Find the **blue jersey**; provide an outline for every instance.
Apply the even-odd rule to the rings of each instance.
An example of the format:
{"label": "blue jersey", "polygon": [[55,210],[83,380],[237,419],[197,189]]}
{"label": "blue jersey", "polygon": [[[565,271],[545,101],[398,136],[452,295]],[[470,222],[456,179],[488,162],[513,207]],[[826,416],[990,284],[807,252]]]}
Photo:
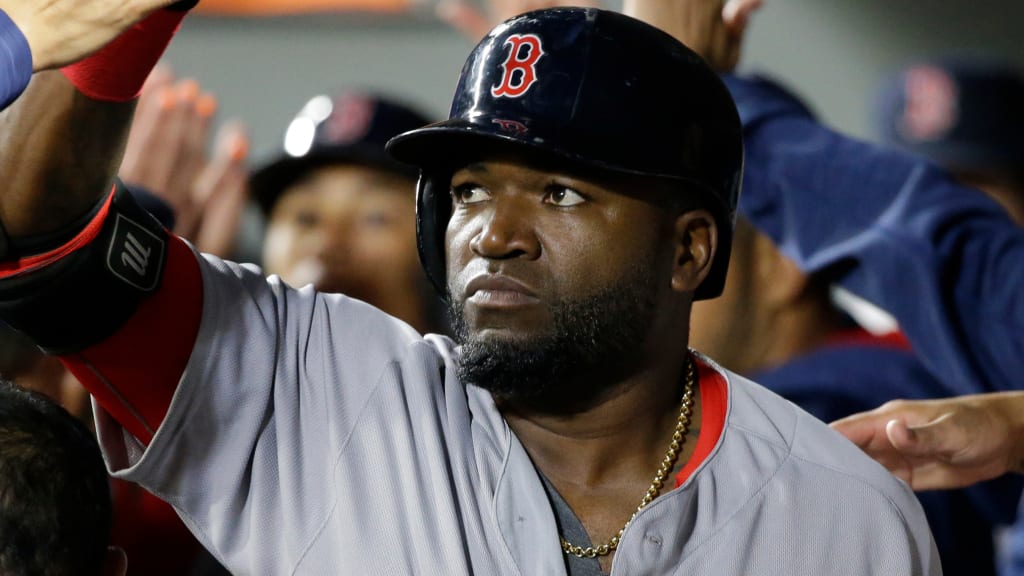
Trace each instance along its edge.
{"label": "blue jersey", "polygon": [[[852,338],[845,334],[834,343],[820,348],[773,369],[754,375],[759,382],[823,420],[830,421],[861,411],[869,410],[896,398],[919,399],[949,396],[949,390],[929,373],[911,351],[889,340],[862,333]],[[945,576],[979,576],[995,574],[995,546],[993,531],[996,526],[1012,523],[1023,483],[1018,476],[1009,476],[968,489],[917,493],[935,537]]]}
{"label": "blue jersey", "polygon": [[918,157],[852,140],[821,126],[798,100],[776,85],[765,80],[728,77],[728,83],[743,118],[747,157],[742,206],[749,219],[806,272],[839,271],[839,284],[893,314],[926,368],[958,395],[1018,388],[1024,365],[1024,235],[997,203],[978,191],[957,184],[942,170]]}

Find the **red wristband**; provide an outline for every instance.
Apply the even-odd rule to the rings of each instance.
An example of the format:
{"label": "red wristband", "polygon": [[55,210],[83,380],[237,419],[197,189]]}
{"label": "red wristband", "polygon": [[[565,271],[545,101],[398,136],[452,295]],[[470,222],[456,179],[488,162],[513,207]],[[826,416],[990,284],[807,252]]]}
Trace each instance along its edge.
{"label": "red wristband", "polygon": [[126,31],[102,50],[79,62],[63,68],[61,72],[85,95],[96,100],[115,102],[125,102],[138,97],[144,82],[165,51],[187,12],[161,9]]}

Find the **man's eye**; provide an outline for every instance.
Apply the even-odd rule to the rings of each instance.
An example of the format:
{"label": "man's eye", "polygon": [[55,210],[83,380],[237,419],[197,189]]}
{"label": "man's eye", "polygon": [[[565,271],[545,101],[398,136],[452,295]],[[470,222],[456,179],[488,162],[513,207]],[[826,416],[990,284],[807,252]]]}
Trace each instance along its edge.
{"label": "man's eye", "polygon": [[459,204],[466,205],[479,203],[488,200],[490,196],[489,192],[484,188],[478,185],[472,184],[463,184],[452,189],[452,196],[454,201]]}
{"label": "man's eye", "polygon": [[551,186],[548,190],[543,201],[550,204],[561,207],[569,207],[578,205],[586,202],[586,198],[578,192],[570,188],[563,186]]}

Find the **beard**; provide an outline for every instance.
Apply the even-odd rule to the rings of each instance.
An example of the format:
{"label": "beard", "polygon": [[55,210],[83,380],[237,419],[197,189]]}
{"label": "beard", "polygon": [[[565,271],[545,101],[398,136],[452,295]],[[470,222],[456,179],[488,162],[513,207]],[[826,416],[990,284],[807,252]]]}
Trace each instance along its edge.
{"label": "beard", "polygon": [[488,390],[499,404],[508,403],[524,404],[555,414],[570,414],[590,407],[625,376],[635,370],[642,361],[646,338],[654,319],[656,285],[651,267],[639,267],[611,287],[582,297],[557,299],[547,305],[552,319],[550,330],[544,335],[528,338],[504,339],[482,339],[474,335],[468,326],[463,307],[449,295],[448,312],[455,338],[460,347],[458,374],[460,380]]}

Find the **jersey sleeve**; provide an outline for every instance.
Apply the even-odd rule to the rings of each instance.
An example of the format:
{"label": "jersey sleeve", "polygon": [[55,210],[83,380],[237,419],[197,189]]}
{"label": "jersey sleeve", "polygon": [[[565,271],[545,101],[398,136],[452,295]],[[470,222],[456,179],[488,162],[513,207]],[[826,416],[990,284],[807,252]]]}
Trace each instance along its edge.
{"label": "jersey sleeve", "polygon": [[1018,375],[1024,367],[1024,286],[1024,235],[995,202],[980,192],[954,183],[946,173],[920,158],[853,140],[822,126],[801,102],[768,80],[727,77],[727,81],[743,118],[747,158],[741,210],[807,273],[831,273],[841,285],[892,313],[929,371],[952,387],[955,395],[1018,388]]}
{"label": "jersey sleeve", "polygon": [[[275,277],[265,278],[259,269],[193,253],[202,286],[202,316],[194,344],[163,418],[150,443],[140,442],[104,410],[97,415],[97,429],[108,466],[116,477],[138,483],[175,507],[187,525],[226,567],[246,573],[288,573],[329,512],[329,494],[339,480],[335,477],[338,459],[387,367],[422,339],[411,327],[364,303],[339,295],[323,295],[309,288],[294,290]],[[272,534],[273,549],[263,550]],[[363,421],[364,426],[387,425]]]}

